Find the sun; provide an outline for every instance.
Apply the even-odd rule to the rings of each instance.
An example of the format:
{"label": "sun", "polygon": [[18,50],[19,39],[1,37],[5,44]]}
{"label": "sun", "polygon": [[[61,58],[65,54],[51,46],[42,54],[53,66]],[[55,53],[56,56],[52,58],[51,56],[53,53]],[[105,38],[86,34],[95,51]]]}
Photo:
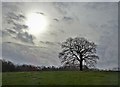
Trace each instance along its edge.
{"label": "sun", "polygon": [[34,35],[38,35],[44,32],[45,31],[48,24],[48,23],[47,19],[44,15],[35,13],[31,13],[27,15],[26,25],[27,25],[29,29],[29,33]]}

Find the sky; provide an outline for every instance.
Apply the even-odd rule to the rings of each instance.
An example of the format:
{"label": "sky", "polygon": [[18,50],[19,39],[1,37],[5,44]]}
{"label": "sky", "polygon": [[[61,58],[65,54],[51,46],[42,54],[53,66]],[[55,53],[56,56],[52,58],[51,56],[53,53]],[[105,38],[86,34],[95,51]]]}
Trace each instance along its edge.
{"label": "sky", "polygon": [[[91,41],[95,42],[97,45],[97,53],[100,59],[99,59],[97,64],[96,65],[97,68],[104,69],[111,69],[115,67],[118,67],[118,3],[116,2],[2,2],[2,28],[0,31],[3,34],[0,34],[0,39],[2,39],[2,42],[0,47],[2,47],[2,56],[1,58],[12,61],[17,64],[30,64],[44,66],[61,66],[61,63],[59,57],[58,59],[58,55],[61,50],[61,48],[60,43],[66,40],[67,38],[72,37],[84,37]],[[39,17],[40,17],[42,21],[38,21]],[[38,26],[39,28],[35,27]]]}

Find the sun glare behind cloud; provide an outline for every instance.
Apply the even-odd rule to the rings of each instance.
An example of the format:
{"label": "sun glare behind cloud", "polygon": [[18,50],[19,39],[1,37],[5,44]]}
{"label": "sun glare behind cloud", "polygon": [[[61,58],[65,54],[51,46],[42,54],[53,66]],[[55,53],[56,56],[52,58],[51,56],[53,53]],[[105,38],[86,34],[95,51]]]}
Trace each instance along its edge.
{"label": "sun glare behind cloud", "polygon": [[48,24],[48,20],[47,19],[44,15],[35,13],[31,13],[27,15],[26,25],[29,27],[29,33],[35,35],[36,36],[44,32],[45,32],[46,28]]}

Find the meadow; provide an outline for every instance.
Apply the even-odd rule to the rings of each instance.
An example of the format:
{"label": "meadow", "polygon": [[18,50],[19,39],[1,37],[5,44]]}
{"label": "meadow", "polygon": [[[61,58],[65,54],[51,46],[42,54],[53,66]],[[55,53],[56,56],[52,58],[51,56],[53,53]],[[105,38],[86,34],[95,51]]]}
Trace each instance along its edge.
{"label": "meadow", "polygon": [[118,72],[95,72],[91,71],[87,72],[83,71],[41,71],[39,72],[6,72],[2,74],[3,77],[2,81],[2,85],[117,85],[118,83]]}

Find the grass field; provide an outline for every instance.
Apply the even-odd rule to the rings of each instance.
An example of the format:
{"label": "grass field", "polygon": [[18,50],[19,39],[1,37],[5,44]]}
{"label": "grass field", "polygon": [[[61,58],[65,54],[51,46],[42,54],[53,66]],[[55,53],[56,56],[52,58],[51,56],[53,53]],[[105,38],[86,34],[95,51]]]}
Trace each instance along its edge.
{"label": "grass field", "polygon": [[82,71],[84,72],[78,71],[42,71],[40,72],[9,72],[3,73],[2,82],[3,85],[117,85],[118,83],[118,73],[116,72],[88,72]]}

